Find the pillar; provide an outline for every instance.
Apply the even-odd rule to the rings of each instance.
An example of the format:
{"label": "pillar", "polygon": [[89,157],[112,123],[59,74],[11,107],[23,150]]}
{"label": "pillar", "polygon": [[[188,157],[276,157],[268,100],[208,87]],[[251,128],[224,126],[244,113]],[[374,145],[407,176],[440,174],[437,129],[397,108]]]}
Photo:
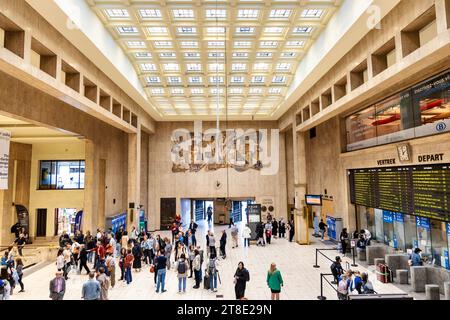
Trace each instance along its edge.
{"label": "pillar", "polygon": [[89,230],[91,233],[95,233],[98,225],[98,213],[97,196],[96,198],[98,187],[98,162],[96,154],[96,147],[94,142],[90,140],[86,140],[85,149],[85,179],[84,198],[84,202],[82,222],[82,230],[84,233]]}
{"label": "pillar", "polygon": [[[138,230],[139,222],[139,210],[138,208],[140,204],[140,174],[141,168],[140,164],[141,154],[141,127],[139,121],[137,127],[137,132],[128,134],[128,179],[127,202],[127,209],[128,213],[127,220],[127,224],[129,231],[134,225]],[[130,204],[134,204],[134,208],[130,208]]]}
{"label": "pillar", "polygon": [[294,146],[294,168],[295,190],[295,197],[296,199],[294,216],[295,230],[295,241],[301,244],[309,244],[309,229],[307,221],[307,216],[305,213],[305,195],[307,191],[306,166],[305,134],[302,132],[297,132],[294,126],[293,144]]}

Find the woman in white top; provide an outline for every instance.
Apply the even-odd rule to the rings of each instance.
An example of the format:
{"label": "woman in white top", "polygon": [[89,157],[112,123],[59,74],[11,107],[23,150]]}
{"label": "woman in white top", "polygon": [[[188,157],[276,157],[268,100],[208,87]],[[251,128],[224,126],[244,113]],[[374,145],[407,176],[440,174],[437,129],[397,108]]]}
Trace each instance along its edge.
{"label": "woman in white top", "polygon": [[57,255],[56,264],[58,271],[62,271],[64,268],[65,263],[64,259],[63,250],[61,249],[60,248]]}
{"label": "woman in white top", "polygon": [[251,231],[251,230],[247,224],[246,224],[243,230],[242,235],[244,239],[244,247],[248,246],[250,245]]}

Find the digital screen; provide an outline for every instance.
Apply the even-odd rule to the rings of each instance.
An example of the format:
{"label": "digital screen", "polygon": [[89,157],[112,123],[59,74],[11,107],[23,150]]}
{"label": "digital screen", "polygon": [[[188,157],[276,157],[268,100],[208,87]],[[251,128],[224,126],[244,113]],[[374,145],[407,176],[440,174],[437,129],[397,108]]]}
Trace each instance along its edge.
{"label": "digital screen", "polygon": [[350,170],[349,177],[351,202],[355,204],[375,208],[397,212],[412,214],[417,216],[450,222],[450,164],[441,164],[439,165],[430,165],[399,167],[382,168],[362,169]]}
{"label": "digital screen", "polygon": [[305,200],[307,205],[314,205],[321,206],[322,204],[322,196],[320,195],[305,195]]}

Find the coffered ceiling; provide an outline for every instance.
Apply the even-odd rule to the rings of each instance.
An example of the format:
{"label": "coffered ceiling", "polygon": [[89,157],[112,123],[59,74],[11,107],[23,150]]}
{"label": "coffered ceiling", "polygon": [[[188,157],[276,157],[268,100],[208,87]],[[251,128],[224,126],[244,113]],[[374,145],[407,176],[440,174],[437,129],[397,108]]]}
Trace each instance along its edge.
{"label": "coffered ceiling", "polygon": [[291,1],[261,0],[195,1],[96,0],[86,0],[86,2],[102,21],[117,43],[126,53],[133,65],[149,100],[163,116],[214,116],[219,109],[221,115],[240,116],[259,116],[270,115],[285,98],[300,61],[341,4],[341,0]]}

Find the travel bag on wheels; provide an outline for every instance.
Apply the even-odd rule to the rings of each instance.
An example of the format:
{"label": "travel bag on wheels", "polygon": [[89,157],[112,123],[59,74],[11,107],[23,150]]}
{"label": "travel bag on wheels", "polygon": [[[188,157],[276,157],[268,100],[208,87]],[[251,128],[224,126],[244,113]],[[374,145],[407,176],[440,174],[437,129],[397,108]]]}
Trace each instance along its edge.
{"label": "travel bag on wheels", "polygon": [[210,280],[209,276],[207,272],[205,272],[205,275],[203,281],[204,289],[209,290],[210,288]]}
{"label": "travel bag on wheels", "polygon": [[379,263],[376,267],[377,280],[383,283],[390,283],[392,280],[391,273],[392,273],[390,269],[387,264],[383,263]]}

